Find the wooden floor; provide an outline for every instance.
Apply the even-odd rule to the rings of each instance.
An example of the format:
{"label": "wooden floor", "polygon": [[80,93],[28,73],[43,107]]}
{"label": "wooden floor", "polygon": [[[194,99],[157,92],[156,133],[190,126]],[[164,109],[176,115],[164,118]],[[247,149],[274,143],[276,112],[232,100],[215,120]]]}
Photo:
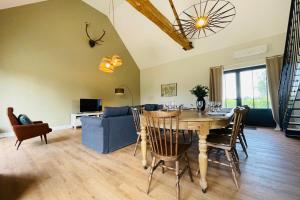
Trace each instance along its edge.
{"label": "wooden floor", "polygon": [[[77,200],[104,199],[111,200],[118,199],[123,200],[128,199],[137,200],[144,199],[171,200],[176,198],[175,179],[173,172],[162,174],[159,169],[155,172],[149,196],[145,193],[147,182],[147,170],[142,169],[140,161],[141,155],[139,150],[136,157],[132,156],[134,146],[132,145],[108,155],[101,155],[81,145],[81,131],[67,130],[50,134],[48,145],[41,143],[39,137],[23,143],[17,152],[14,146],[15,138],[8,138],[0,139],[0,200],[20,199],[29,200]],[[245,161],[240,151],[242,174],[239,178],[240,190],[236,189],[231,177],[230,170],[209,163],[208,178],[209,189],[205,195],[201,192],[198,181],[191,183],[186,173],[182,179],[181,184],[181,199],[187,199],[192,200],[196,199],[213,200],[239,199],[276,200],[300,200],[300,140],[290,139],[269,129],[259,129],[255,130],[245,130],[249,145],[249,158]],[[189,152],[192,162],[193,173],[196,174],[197,164],[197,150],[196,146]]]}

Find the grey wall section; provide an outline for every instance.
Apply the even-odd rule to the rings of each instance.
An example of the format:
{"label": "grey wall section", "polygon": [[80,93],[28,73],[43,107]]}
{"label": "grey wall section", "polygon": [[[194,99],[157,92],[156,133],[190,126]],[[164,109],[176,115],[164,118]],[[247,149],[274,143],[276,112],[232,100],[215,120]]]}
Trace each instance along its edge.
{"label": "grey wall section", "polygon": [[[102,98],[105,106],[112,106],[127,105],[131,103],[130,97],[126,95],[122,97],[114,95],[114,88],[123,85],[129,86],[134,96],[134,104],[140,104],[140,71],[107,17],[101,13],[79,0],[50,0],[48,1],[25,6],[2,10],[0,12],[0,132],[8,132],[10,128],[6,114],[7,106],[13,106],[17,113],[26,113],[34,120],[43,120],[49,122],[51,126],[65,125],[70,123],[70,113],[79,111],[79,98]],[[124,64],[112,74],[106,74],[97,70],[102,57],[117,54],[122,57]],[[85,21],[91,23],[90,31],[92,35],[97,37],[105,28],[106,32],[103,45],[90,48],[85,32]]]}

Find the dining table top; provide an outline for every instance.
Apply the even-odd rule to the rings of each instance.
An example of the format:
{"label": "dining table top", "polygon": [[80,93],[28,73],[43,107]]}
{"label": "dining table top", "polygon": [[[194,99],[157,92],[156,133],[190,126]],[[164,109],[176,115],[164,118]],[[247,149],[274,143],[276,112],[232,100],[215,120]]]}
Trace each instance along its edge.
{"label": "dining table top", "polygon": [[181,113],[179,117],[179,121],[186,122],[184,121],[195,122],[203,122],[216,121],[220,121],[227,120],[232,117],[233,113],[232,112],[228,113],[218,113],[210,114],[206,112],[199,112],[196,110],[182,110]]}
{"label": "dining table top", "polygon": [[[233,114],[233,112],[221,113],[216,112],[211,114],[206,112],[199,112],[196,110],[182,110],[180,115],[179,117],[179,121],[182,122],[203,122],[220,121],[227,120],[231,118]],[[142,116],[143,118],[143,115]]]}

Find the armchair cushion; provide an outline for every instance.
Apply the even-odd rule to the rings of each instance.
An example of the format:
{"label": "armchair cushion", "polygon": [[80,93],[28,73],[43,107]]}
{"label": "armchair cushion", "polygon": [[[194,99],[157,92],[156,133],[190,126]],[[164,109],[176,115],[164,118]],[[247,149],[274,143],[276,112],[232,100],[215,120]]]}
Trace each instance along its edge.
{"label": "armchair cushion", "polygon": [[29,118],[28,116],[24,114],[20,114],[18,117],[18,120],[21,125],[24,125],[33,124],[33,123]]}

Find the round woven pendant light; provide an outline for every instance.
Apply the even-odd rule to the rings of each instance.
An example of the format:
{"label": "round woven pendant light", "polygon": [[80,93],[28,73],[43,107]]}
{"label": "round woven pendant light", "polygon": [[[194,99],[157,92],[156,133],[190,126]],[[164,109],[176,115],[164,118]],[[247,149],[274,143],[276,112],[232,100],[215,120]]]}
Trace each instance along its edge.
{"label": "round woven pendant light", "polygon": [[[226,0],[200,0],[199,3],[194,4],[189,7],[183,11],[179,15],[179,19],[184,33],[187,38],[192,39],[198,39],[210,36],[226,28],[234,19],[236,14],[236,10],[234,5],[230,1]],[[179,23],[178,25],[178,19],[174,22],[174,26],[177,31],[181,31]]]}

